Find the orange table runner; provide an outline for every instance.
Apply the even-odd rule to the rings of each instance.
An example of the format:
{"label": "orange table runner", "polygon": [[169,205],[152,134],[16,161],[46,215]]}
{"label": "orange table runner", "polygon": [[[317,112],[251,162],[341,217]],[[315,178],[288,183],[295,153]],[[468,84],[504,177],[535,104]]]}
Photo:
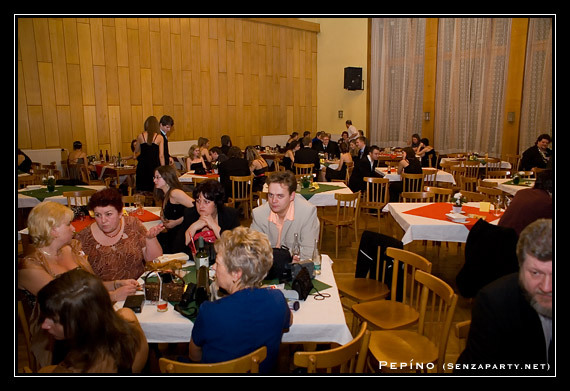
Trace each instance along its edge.
{"label": "orange table runner", "polygon": [[[76,232],[79,232],[93,223],[96,220],[90,216],[86,216],[83,218],[77,218],[73,220],[71,224],[74,226]],[[136,214],[135,212],[129,213],[129,215],[137,217],[141,222],[146,222],[160,220],[160,217],[155,214],[148,211],[144,209],[144,213],[141,215]]]}
{"label": "orange table runner", "polygon": [[[445,221],[452,222],[445,214],[452,213],[452,204],[448,203],[435,203],[409,210],[402,213]],[[503,215],[496,216],[491,212],[482,212],[478,209],[480,208],[463,205],[462,209],[463,213],[466,217],[466,223],[456,223],[466,226],[466,228],[470,230],[479,219],[482,218],[489,222],[499,219]]]}

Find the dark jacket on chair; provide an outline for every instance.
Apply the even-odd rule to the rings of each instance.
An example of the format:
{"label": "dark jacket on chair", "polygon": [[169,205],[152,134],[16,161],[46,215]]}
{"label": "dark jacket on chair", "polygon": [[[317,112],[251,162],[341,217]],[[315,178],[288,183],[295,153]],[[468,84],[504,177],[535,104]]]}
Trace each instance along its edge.
{"label": "dark jacket on chair", "polygon": [[516,248],[518,237],[515,231],[511,228],[497,226],[480,219],[471,229],[468,235],[465,247],[465,264],[459,272],[456,278],[457,287],[462,296],[468,298],[473,298],[482,287],[499,278],[510,273],[518,271],[518,262],[516,252]]}

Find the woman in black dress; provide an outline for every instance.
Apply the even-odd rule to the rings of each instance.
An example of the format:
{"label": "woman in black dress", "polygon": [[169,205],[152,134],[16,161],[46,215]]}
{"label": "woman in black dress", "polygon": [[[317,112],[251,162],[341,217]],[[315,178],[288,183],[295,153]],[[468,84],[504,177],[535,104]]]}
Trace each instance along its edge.
{"label": "woman in black dress", "polygon": [[153,180],[155,169],[159,166],[164,165],[164,152],[163,145],[164,141],[160,132],[159,123],[155,116],[151,116],[146,119],[144,126],[145,131],[140,134],[137,139],[137,144],[135,152],[138,154],[137,158],[138,162],[136,172],[136,190],[140,192],[153,192],[154,188]]}
{"label": "woman in black dress", "polygon": [[162,207],[161,218],[166,229],[157,236],[157,238],[163,250],[163,253],[170,254],[181,252],[185,250],[183,243],[176,243],[177,234],[182,226],[186,209],[194,206],[194,200],[183,190],[175,168],[171,166],[159,166],[155,171],[154,178],[155,188],[155,197],[160,203]]}
{"label": "woman in black dress", "polygon": [[[415,152],[412,147],[406,147],[403,149],[404,155],[398,166],[397,172],[400,177],[403,173],[414,174],[422,174],[422,168],[420,160],[416,156]],[[399,197],[403,190],[403,181],[395,181],[389,183],[390,202],[399,202]]]}

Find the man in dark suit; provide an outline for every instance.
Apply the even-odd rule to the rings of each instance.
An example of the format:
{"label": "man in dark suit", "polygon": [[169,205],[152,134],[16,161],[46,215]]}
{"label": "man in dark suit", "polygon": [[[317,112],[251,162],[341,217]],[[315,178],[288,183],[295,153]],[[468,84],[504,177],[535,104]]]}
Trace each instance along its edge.
{"label": "man in dark suit", "polygon": [[232,184],[230,176],[247,176],[251,174],[248,161],[241,156],[243,156],[240,148],[236,146],[229,147],[228,155],[228,159],[218,165],[218,170],[220,177],[220,182],[223,186],[226,194],[224,200],[227,203],[228,197],[232,197]]}
{"label": "man in dark suit", "polygon": [[378,160],[380,153],[379,147],[375,145],[370,147],[368,154],[358,161],[356,162],[352,173],[350,177],[348,186],[353,192],[362,191],[366,191],[366,184],[363,180],[363,178],[368,177],[379,177],[375,170],[376,167],[378,167]]}
{"label": "man in dark suit", "polygon": [[295,154],[295,163],[304,164],[314,164],[313,172],[318,173],[320,169],[320,160],[317,151],[311,148],[311,139],[308,137],[304,137],[301,141],[303,148],[299,149]]}
{"label": "man in dark suit", "polygon": [[537,375],[554,374],[554,337],[552,325],[552,219],[539,219],[529,225],[521,232],[516,251],[519,264],[519,272],[513,273],[496,280],[479,291],[472,312],[472,319],[465,350],[461,354],[454,367],[454,373],[474,375]]}
{"label": "man in dark suit", "polygon": [[369,147],[365,144],[367,144],[367,139],[363,136],[361,136],[357,138],[355,142],[358,149],[358,155],[353,157],[355,164],[364,157],[368,155],[369,153]]}
{"label": "man in dark suit", "polygon": [[171,131],[174,124],[173,118],[167,115],[163,115],[160,120],[159,124],[160,130],[164,140],[163,148],[165,165],[174,165],[174,160],[169,156],[168,141],[167,134]]}
{"label": "man in dark suit", "polygon": [[322,144],[321,142],[316,148],[317,152],[327,153],[329,157],[332,156],[337,156],[337,158],[340,154],[339,148],[337,143],[331,140],[331,136],[328,132],[323,136],[322,140]]}

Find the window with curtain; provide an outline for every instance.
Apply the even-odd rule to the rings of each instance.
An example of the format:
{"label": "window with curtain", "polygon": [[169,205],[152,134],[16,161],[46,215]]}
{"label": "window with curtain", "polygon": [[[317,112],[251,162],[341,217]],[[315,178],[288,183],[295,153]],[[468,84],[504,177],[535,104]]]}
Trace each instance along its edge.
{"label": "window with curtain", "polygon": [[440,153],[467,152],[488,153],[493,156],[500,156],[502,135],[505,90],[506,86],[511,22],[511,18],[441,18],[439,22],[438,41],[436,98],[434,119],[434,146]]}
{"label": "window with curtain", "polygon": [[534,144],[539,135],[545,133],[552,135],[552,126],[553,122],[552,109],[552,18],[530,18],[529,23],[526,54],[520,125],[519,154]]}
{"label": "window with curtain", "polygon": [[381,147],[406,146],[411,140],[411,135],[415,133],[421,134],[423,109],[423,90],[425,23],[425,18],[373,18],[371,25],[370,110],[370,142]]}

